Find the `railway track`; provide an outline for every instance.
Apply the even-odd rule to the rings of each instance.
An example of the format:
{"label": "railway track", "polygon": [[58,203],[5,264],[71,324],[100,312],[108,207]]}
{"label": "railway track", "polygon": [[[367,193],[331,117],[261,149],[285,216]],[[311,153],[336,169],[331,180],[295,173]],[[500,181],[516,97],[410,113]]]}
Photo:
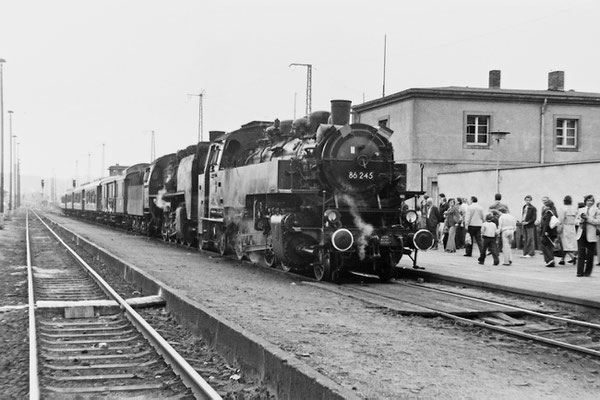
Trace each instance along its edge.
{"label": "railway track", "polygon": [[[304,283],[335,291],[383,307],[389,308],[403,314],[416,314],[442,317],[471,325],[502,332],[507,334],[590,355],[600,358],[600,325],[578,320],[570,315],[562,317],[504,303],[486,300],[417,284],[397,283],[392,285],[388,284],[373,284],[369,286],[347,284],[340,286],[318,282],[307,276],[296,274],[299,278],[307,280]],[[417,291],[407,296],[407,287]],[[402,285],[404,289],[398,290],[398,285]]]}
{"label": "railway track", "polygon": [[221,399],[219,395],[150,325],[71,249],[39,217],[31,218],[27,215],[27,234],[30,299],[30,351],[31,355],[30,390],[32,398],[42,397],[50,399],[83,398],[95,396],[153,398],[188,398]]}
{"label": "railway track", "polygon": [[353,285],[338,286],[330,284],[311,282],[302,282],[311,285],[364,301],[403,314],[417,314],[427,316],[438,316],[466,324],[492,330],[525,339],[581,353],[600,358],[600,324],[583,321],[571,315],[560,315],[553,313],[546,313],[498,301],[494,301],[418,284],[397,282],[393,284]]}

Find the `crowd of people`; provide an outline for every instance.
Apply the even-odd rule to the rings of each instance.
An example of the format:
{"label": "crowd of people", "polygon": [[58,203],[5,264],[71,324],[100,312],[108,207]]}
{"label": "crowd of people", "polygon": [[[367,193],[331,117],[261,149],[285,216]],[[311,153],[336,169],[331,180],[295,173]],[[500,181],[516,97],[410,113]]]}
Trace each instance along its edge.
{"label": "crowd of people", "polygon": [[573,204],[572,196],[565,196],[561,206],[557,207],[549,197],[542,197],[543,206],[539,212],[532,203],[533,197],[529,195],[524,196],[524,204],[518,218],[511,214],[507,205],[502,202],[502,195],[497,193],[493,204],[486,211],[479,205],[477,197],[463,198],[447,198],[444,194],[439,194],[440,200],[437,206],[431,197],[425,196],[421,206],[421,227],[430,231],[434,237],[433,250],[442,249],[450,253],[465,249],[464,257],[472,257],[474,245],[480,251],[477,260],[482,266],[485,262],[486,256],[491,255],[494,265],[500,265],[500,253],[502,253],[502,264],[508,266],[513,264],[512,246],[519,247],[516,241],[517,224],[520,224],[523,253],[520,257],[527,258],[535,257],[536,233],[540,232],[538,243],[543,255],[544,266],[551,268],[555,267],[557,257],[559,266],[569,263],[577,266],[576,276],[581,277],[591,276],[594,264],[594,256],[600,252],[600,202],[596,205],[594,196],[586,195],[581,203]]}

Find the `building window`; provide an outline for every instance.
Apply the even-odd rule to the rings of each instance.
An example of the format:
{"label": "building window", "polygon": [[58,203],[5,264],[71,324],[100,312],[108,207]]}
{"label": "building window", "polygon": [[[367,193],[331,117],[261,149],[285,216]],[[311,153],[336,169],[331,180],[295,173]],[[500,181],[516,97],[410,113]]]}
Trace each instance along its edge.
{"label": "building window", "polygon": [[386,118],[378,120],[378,126],[381,127],[389,127],[388,124],[388,118]]}
{"label": "building window", "polygon": [[564,148],[573,149],[577,147],[578,119],[556,118],[556,144],[557,148]]}
{"label": "building window", "polygon": [[490,119],[490,115],[467,115],[466,120],[466,145],[488,145],[489,141]]}

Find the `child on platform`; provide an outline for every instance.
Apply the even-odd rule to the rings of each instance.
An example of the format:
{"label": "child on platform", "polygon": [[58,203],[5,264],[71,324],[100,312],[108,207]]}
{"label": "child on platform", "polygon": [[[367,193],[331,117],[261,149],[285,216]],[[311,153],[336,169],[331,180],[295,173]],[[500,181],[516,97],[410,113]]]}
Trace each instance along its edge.
{"label": "child on platform", "polygon": [[483,248],[480,256],[478,259],[480,265],[484,264],[486,255],[488,250],[490,250],[494,261],[494,265],[498,265],[499,261],[498,248],[496,242],[496,237],[497,227],[493,220],[493,216],[490,214],[486,214],[486,220],[482,226],[481,231],[483,242]]}

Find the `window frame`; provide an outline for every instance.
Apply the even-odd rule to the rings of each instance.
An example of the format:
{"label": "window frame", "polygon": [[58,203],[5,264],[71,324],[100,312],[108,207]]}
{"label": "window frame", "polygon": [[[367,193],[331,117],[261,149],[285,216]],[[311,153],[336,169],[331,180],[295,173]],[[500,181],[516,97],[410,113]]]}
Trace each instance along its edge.
{"label": "window frame", "polygon": [[[490,111],[464,111],[463,116],[463,125],[462,129],[463,147],[471,149],[476,148],[483,149],[487,149],[491,148],[492,142],[490,133],[493,131],[493,125],[494,113]],[[467,142],[469,122],[468,124],[469,117],[487,117],[487,133],[486,131],[487,143]],[[477,133],[475,133],[475,137],[477,138]]]}
{"label": "window frame", "polygon": [[[553,120],[552,135],[553,147],[555,151],[577,151],[579,150],[581,134],[581,115],[562,115],[558,114],[553,116]],[[566,143],[568,136],[564,136],[561,144],[558,143],[558,132],[559,126],[558,124],[560,120],[565,121],[575,121],[574,145],[567,145]],[[562,129],[566,129],[563,126]]]}

